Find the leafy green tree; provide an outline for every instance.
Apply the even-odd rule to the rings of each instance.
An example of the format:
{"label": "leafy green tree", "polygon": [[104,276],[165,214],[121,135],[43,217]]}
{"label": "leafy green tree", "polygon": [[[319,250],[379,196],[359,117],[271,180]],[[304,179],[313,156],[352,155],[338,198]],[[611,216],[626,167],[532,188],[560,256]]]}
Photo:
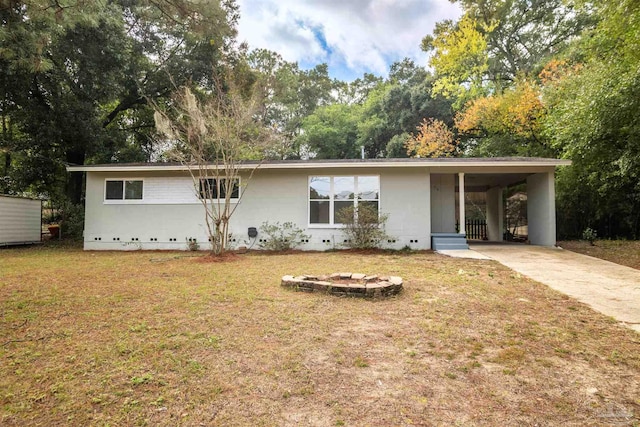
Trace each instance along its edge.
{"label": "leafy green tree", "polygon": [[434,93],[443,95],[447,98],[456,100],[456,105],[459,109],[467,100],[476,98],[483,95],[487,92],[485,81],[486,74],[489,69],[486,34],[491,31],[493,27],[484,27],[480,29],[477,21],[469,14],[465,14],[458,22],[444,21],[436,24],[433,36],[426,36],[422,42],[422,49],[428,52],[434,51],[429,64],[436,70],[437,76],[433,89]]}
{"label": "leafy green tree", "polygon": [[303,120],[303,132],[300,137],[301,142],[309,152],[311,156],[320,159],[347,159],[360,157],[360,149],[357,143],[357,125],[361,117],[361,106],[357,105],[334,104],[317,108],[314,113]]}
{"label": "leafy green tree", "polygon": [[318,107],[334,103],[335,98],[334,94],[342,84],[329,77],[327,64],[321,64],[309,70],[300,70],[297,64],[288,62],[275,52],[263,49],[257,49],[248,53],[247,58],[250,67],[256,74],[259,90],[262,94],[263,104],[261,118],[266,125],[278,132],[279,142],[272,147],[271,152],[267,153],[268,157],[281,159],[292,158],[299,158],[301,155],[299,138],[303,124],[303,119],[313,113]]}
{"label": "leafy green tree", "polygon": [[[623,236],[640,239],[640,123],[637,118],[640,107],[640,54],[637,48],[640,43],[640,11],[635,0],[604,1],[596,11],[601,20],[595,30],[584,37],[578,49],[585,60],[582,66],[568,68],[566,74],[548,85],[545,95],[550,111],[546,126],[546,131],[554,146],[573,162],[572,172],[563,172],[559,177],[560,227],[575,238],[587,227],[595,228],[599,236],[608,237]],[[570,221],[575,221],[577,225],[573,228]]]}
{"label": "leafy green tree", "polygon": [[435,92],[455,100],[455,108],[460,109],[470,100],[491,94],[500,93],[514,84],[519,76],[531,77],[536,75],[549,60],[560,52],[586,29],[591,27],[596,20],[588,7],[577,7],[574,0],[458,0],[465,12],[459,22],[445,21],[437,24],[433,35],[427,35],[422,42],[422,49],[433,54],[430,62],[436,71]]}
{"label": "leafy green tree", "polygon": [[362,121],[358,123],[358,146],[365,146],[366,153],[369,158],[384,157],[406,157],[406,149],[399,151],[393,148],[394,144],[389,147],[390,142],[398,135],[414,132],[424,118],[433,118],[443,121],[449,125],[453,125],[451,102],[440,96],[432,96],[432,76],[422,67],[417,66],[413,61],[406,59],[391,65],[389,79],[371,90],[363,105]]}
{"label": "leafy green tree", "polygon": [[[366,158],[376,158],[393,156],[407,157],[406,148],[403,147],[406,137],[399,146],[397,136],[412,133],[425,117],[440,119],[449,125],[453,125],[451,102],[442,97],[432,97],[431,90],[432,77],[423,67],[417,66],[413,61],[406,59],[391,65],[389,79],[383,80],[365,76],[363,80],[355,83],[363,93],[363,96],[348,96],[338,94],[337,98],[344,102],[318,108],[303,121],[302,132],[298,140],[302,147],[307,147],[320,158],[360,158],[360,147],[364,147]],[[362,103],[354,102],[361,99]]]}
{"label": "leafy green tree", "polygon": [[[74,0],[59,1],[26,0],[8,2],[8,6],[0,8],[0,81],[4,90],[0,114],[7,128],[0,142],[5,162],[5,172],[12,183],[12,192],[29,190],[61,198],[66,178],[65,163],[77,164],[148,159],[158,153],[154,144],[152,113],[147,100],[168,100],[168,94],[175,85],[190,81],[205,87],[212,85],[211,74],[223,60],[232,63],[240,60],[232,51],[236,10],[232,2],[178,0],[170,2],[158,0],[124,0],[105,2]],[[74,173],[66,184],[66,194],[73,202],[80,202],[83,177]]]}
{"label": "leafy green tree", "polygon": [[519,75],[527,75],[536,74],[549,59],[563,50],[569,43],[582,34],[583,30],[592,26],[596,19],[587,7],[581,7],[581,0],[459,0],[465,11],[476,20],[487,41],[488,66],[487,75],[499,93],[504,88],[510,87],[517,79]]}

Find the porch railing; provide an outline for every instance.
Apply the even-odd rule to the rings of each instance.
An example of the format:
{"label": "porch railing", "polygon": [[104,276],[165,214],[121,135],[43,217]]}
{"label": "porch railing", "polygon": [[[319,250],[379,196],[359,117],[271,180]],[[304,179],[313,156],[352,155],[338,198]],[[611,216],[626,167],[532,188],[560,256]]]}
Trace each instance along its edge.
{"label": "porch railing", "polygon": [[[485,240],[487,237],[487,225],[485,220],[479,219],[467,219],[465,223],[466,238],[474,240]],[[456,221],[456,231],[459,232],[459,221]]]}

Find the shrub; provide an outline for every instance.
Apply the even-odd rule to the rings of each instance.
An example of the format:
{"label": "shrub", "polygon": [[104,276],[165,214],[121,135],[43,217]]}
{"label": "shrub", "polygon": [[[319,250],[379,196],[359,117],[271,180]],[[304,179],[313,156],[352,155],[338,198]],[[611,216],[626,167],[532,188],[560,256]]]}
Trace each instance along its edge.
{"label": "shrub", "polygon": [[583,231],[582,236],[583,239],[586,240],[593,246],[595,245],[595,241],[597,237],[597,232],[594,230],[588,227]]}
{"label": "shrub", "polygon": [[60,222],[62,237],[74,240],[82,240],[84,228],[84,207],[80,204],[74,204],[70,202],[65,202],[62,207],[61,220]]}
{"label": "shrub", "polygon": [[339,210],[336,215],[339,222],[345,225],[344,234],[347,241],[344,246],[356,249],[362,249],[379,248],[381,241],[389,238],[384,229],[389,215],[379,213],[375,204],[361,202],[357,207],[350,207]]}
{"label": "shrub", "polygon": [[187,240],[186,238],[187,249],[190,251],[198,251],[199,249],[199,244],[195,238],[188,238]]}
{"label": "shrub", "polygon": [[292,249],[302,244],[304,240],[308,240],[311,236],[304,234],[303,230],[299,228],[291,222],[286,222],[282,224],[278,222],[271,224],[267,221],[262,224],[259,231],[266,236],[262,238],[259,246],[264,249],[276,251],[283,251]]}

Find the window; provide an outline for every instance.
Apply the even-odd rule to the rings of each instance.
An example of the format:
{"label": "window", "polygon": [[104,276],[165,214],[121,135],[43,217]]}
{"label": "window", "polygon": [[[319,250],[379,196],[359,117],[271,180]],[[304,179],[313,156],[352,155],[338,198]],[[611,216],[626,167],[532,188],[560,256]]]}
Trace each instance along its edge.
{"label": "window", "polygon": [[335,225],[340,224],[337,218],[339,210],[351,207],[355,208],[360,204],[365,203],[374,205],[377,210],[379,206],[379,176],[311,176],[309,180],[309,225]]}
{"label": "window", "polygon": [[229,180],[222,178],[218,179],[214,178],[206,178],[200,179],[199,192],[199,197],[202,199],[225,199],[228,191],[231,191],[230,199],[239,199],[240,179],[236,178],[232,180],[232,185],[228,185]]}
{"label": "window", "polygon": [[105,186],[105,200],[142,200],[143,196],[143,180],[107,180]]}

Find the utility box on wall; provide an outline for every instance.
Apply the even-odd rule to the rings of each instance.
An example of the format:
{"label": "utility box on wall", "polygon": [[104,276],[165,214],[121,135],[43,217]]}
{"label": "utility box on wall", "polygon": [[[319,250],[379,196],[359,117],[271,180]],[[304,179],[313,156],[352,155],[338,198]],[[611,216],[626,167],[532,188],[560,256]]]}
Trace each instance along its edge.
{"label": "utility box on wall", "polygon": [[0,246],[5,246],[17,244],[21,244],[36,243],[41,241],[41,217],[42,203],[40,200],[9,196],[0,195]]}

